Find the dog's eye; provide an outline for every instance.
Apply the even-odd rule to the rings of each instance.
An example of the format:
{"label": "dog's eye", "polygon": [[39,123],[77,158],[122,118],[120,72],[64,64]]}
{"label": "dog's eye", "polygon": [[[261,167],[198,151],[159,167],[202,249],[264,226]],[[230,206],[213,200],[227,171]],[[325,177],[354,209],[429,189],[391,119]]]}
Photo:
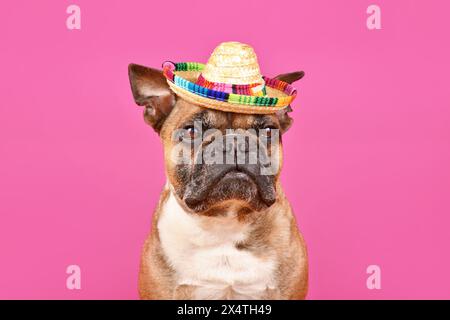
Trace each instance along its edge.
{"label": "dog's eye", "polygon": [[193,126],[188,126],[184,128],[183,137],[184,140],[195,140],[198,136],[198,129]]}
{"label": "dog's eye", "polygon": [[271,138],[272,134],[272,131],[277,128],[275,128],[270,126],[266,126],[268,127],[265,127],[261,129],[260,130],[260,131],[262,135],[263,136],[267,138]]}

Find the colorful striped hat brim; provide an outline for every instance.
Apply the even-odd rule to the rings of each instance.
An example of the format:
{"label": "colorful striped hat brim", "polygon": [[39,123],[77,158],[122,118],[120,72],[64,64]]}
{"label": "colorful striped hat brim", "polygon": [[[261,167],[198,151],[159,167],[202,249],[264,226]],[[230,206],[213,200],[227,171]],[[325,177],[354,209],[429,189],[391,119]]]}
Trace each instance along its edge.
{"label": "colorful striped hat brim", "polygon": [[[163,73],[167,80],[171,88],[175,93],[189,101],[205,107],[231,112],[246,113],[273,113],[290,105],[295,98],[297,93],[296,89],[291,85],[280,80],[266,77],[262,77],[264,84],[234,85],[226,84],[207,81],[201,77],[201,73],[205,66],[203,63],[190,62],[178,63],[166,62],[163,65]],[[259,93],[256,89],[260,89]]]}

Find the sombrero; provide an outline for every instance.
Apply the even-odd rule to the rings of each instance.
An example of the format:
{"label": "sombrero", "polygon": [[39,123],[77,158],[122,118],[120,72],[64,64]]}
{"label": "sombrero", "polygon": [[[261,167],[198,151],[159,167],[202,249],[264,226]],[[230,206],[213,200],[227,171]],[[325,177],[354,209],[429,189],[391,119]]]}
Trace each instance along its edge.
{"label": "sombrero", "polygon": [[225,42],[216,47],[206,64],[194,62],[173,63],[168,61],[163,64],[163,73],[171,89],[179,96],[192,103],[208,108],[231,112],[259,114],[274,113],[288,106],[295,99],[297,91],[294,87],[287,83],[277,79],[265,77],[261,75],[255,52],[249,45],[237,42]]}

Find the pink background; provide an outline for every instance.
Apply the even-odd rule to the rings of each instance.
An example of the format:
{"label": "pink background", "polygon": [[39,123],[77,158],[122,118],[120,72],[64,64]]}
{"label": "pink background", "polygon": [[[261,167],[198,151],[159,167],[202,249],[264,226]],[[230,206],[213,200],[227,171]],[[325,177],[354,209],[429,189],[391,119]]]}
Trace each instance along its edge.
{"label": "pink background", "polygon": [[[82,10],[82,29],[71,31],[65,25],[69,1],[2,1],[0,13],[0,88],[0,298],[105,299],[137,299],[137,273],[141,246],[149,230],[152,212],[164,183],[162,149],[157,135],[142,120],[142,110],[133,103],[127,76],[127,64],[132,62],[159,67],[164,60],[183,61],[206,61],[212,49],[222,41],[236,40],[254,45],[264,74],[269,75],[302,69],[307,76],[297,84],[300,93],[293,107],[294,126],[284,138],[285,164],[282,179],[309,247],[310,265],[310,299],[450,298],[450,216],[450,118],[449,61],[450,53],[448,16],[450,7],[449,1],[375,1],[382,9],[382,30],[369,31],[366,27],[366,8],[373,2],[360,0],[332,1],[227,1],[213,6],[211,1],[74,1]],[[66,266],[76,264],[82,268],[82,290],[66,290]],[[366,266],[378,264],[382,272],[382,290],[366,289]]]}

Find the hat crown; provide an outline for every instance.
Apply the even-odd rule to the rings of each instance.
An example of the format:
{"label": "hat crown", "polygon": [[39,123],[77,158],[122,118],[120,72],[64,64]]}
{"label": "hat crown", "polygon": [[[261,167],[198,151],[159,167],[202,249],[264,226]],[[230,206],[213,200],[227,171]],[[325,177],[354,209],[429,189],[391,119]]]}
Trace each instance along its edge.
{"label": "hat crown", "polygon": [[251,46],[238,42],[224,42],[215,48],[202,72],[202,76],[208,81],[212,82],[239,85],[262,84],[264,83],[255,52]]}

